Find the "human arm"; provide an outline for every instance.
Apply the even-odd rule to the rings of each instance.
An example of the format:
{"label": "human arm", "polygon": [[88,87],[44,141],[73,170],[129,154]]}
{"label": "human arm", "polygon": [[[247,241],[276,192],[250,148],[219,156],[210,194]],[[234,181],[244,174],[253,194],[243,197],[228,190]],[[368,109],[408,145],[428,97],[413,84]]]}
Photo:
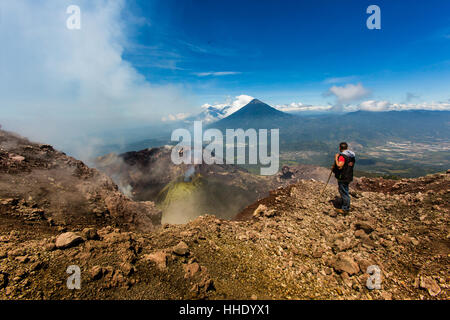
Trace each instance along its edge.
{"label": "human arm", "polygon": [[342,169],[345,163],[345,158],[342,156],[338,154],[336,154],[335,157],[335,163],[338,168],[338,169]]}

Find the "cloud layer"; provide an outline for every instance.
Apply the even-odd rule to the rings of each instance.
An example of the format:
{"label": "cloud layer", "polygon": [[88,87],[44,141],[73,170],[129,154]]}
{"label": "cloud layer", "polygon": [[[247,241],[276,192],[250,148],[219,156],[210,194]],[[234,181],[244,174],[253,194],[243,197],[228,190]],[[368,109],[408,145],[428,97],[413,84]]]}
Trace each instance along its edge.
{"label": "cloud layer", "polygon": [[[338,111],[343,112],[367,111],[374,112],[396,111],[417,110],[444,111],[450,111],[450,101],[439,102],[405,103],[394,103],[384,100],[366,100],[359,103],[352,103],[332,105],[316,105],[304,104],[301,102],[294,102],[287,104],[274,105],[273,107],[278,110],[289,113],[293,113],[312,112],[317,113],[334,112]],[[183,114],[171,115],[163,118],[163,121],[196,120],[200,120],[209,123],[222,119],[237,111],[251,101],[254,97],[247,95],[236,96],[234,100],[230,100],[224,103],[212,104],[204,104],[200,113],[196,115]],[[359,99],[363,96],[361,92],[370,92],[361,85],[345,85],[343,91],[337,90],[338,94],[343,93],[344,99],[337,99],[340,101],[354,101]]]}
{"label": "cloud layer", "polygon": [[234,75],[241,74],[241,72],[229,71],[213,71],[211,72],[205,72],[193,73],[196,75],[200,77],[213,76],[221,76]]}
{"label": "cloud layer", "polygon": [[254,97],[247,95],[239,95],[234,98],[234,100],[229,99],[228,101],[222,104],[213,104],[215,105],[206,104],[202,105],[202,108],[205,109],[212,107],[219,110],[225,110],[224,114],[224,118],[230,115],[240,109],[254,99]]}
{"label": "cloud layer", "polygon": [[355,84],[357,85],[351,84],[347,84],[343,86],[333,86],[329,89],[328,94],[335,96],[338,104],[344,104],[349,103],[360,100],[367,97],[370,93],[369,89],[364,88],[361,83]]}
{"label": "cloud layer", "polygon": [[125,127],[129,124],[143,124],[159,118],[168,111],[181,112],[186,109],[189,102],[182,88],[169,85],[159,86],[151,84],[129,63],[122,58],[122,53],[128,44],[128,26],[139,19],[125,20],[123,13],[125,4],[124,0],[112,1],[102,0],[94,1],[84,0],[76,1],[81,10],[81,30],[69,30],[66,26],[67,14],[66,9],[74,1],[36,1],[16,0],[2,2],[2,22],[0,30],[0,39],[2,46],[0,53],[0,108],[2,116],[1,123],[5,128],[17,131],[32,138],[51,143],[63,148],[74,143],[77,137],[86,133],[121,127]]}
{"label": "cloud layer", "polygon": [[319,112],[328,111],[332,109],[331,105],[324,106],[318,105],[306,105],[300,102],[294,102],[289,104],[279,105],[273,107],[281,111],[289,113],[290,112]]}
{"label": "cloud layer", "polygon": [[419,110],[440,111],[450,111],[450,102],[427,102],[414,104],[410,103],[393,103],[386,101],[367,100],[361,103],[355,107],[351,106],[347,107],[347,111],[352,111],[359,110],[376,112],[389,111]]}

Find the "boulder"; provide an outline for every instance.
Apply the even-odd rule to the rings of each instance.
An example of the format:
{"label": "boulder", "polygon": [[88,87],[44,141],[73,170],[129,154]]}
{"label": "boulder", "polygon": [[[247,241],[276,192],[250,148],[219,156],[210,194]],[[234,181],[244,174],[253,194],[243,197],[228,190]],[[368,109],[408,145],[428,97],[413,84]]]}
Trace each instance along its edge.
{"label": "boulder", "polygon": [[253,216],[256,217],[261,216],[267,209],[267,207],[265,205],[261,204],[257,207],[253,213]]}
{"label": "boulder", "polygon": [[25,160],[25,157],[18,155],[16,155],[10,154],[9,157],[11,160],[18,162],[21,162]]}
{"label": "boulder", "polygon": [[312,256],[315,258],[321,258],[324,253],[326,250],[324,248],[320,247],[314,247],[312,252]]}
{"label": "boulder", "polygon": [[187,244],[185,242],[181,241],[173,248],[173,253],[177,254],[175,255],[183,256],[187,255],[189,252],[189,248]]}
{"label": "boulder", "polygon": [[82,232],[82,237],[87,240],[98,240],[99,238],[99,236],[96,229],[92,228],[84,228]]}
{"label": "boulder", "polygon": [[77,245],[83,242],[84,241],[82,237],[73,232],[65,232],[67,233],[60,234],[56,239],[56,243],[55,241],[56,248],[60,249],[64,249],[72,247]]}
{"label": "boulder", "polygon": [[360,270],[359,266],[358,265],[353,259],[353,258],[345,254],[338,254],[336,260],[332,263],[332,267],[338,272],[345,272],[349,275],[357,274]]}
{"label": "boulder", "polygon": [[167,269],[167,256],[166,252],[162,251],[158,251],[144,256],[144,259],[153,263],[154,263],[159,270],[163,271]]}
{"label": "boulder", "polygon": [[420,276],[420,285],[419,283],[420,288],[425,289],[426,289],[431,296],[437,296],[441,291],[441,289],[437,282],[430,277],[426,277],[422,276],[421,278]]}
{"label": "boulder", "polygon": [[90,275],[92,280],[97,280],[103,277],[104,271],[102,267],[98,266],[94,266],[90,271]]}
{"label": "boulder", "polygon": [[266,205],[260,204],[254,212],[253,211],[253,216],[256,217],[264,216],[267,217],[272,217],[276,215],[276,211],[273,209],[268,209]]}
{"label": "boulder", "polygon": [[352,241],[353,240],[346,238],[348,239],[343,240],[337,239],[333,244],[333,249],[335,252],[339,252],[348,250],[353,248],[356,244],[356,243]]}
{"label": "boulder", "polygon": [[19,256],[15,258],[15,259],[21,263],[26,263],[30,261],[30,260],[29,256],[25,255],[27,256]]}
{"label": "boulder", "polygon": [[117,244],[117,243],[129,241],[131,238],[129,234],[127,233],[123,233],[115,231],[104,235],[105,236],[101,239],[107,243],[112,244]]}
{"label": "boulder", "polygon": [[184,266],[185,276],[183,277],[187,278],[190,278],[197,274],[200,270],[200,265],[197,263],[193,263],[185,265]]}
{"label": "boulder", "polygon": [[135,272],[135,268],[134,267],[131,263],[125,262],[121,264],[120,267],[121,270],[125,276],[129,276],[133,274]]}
{"label": "boulder", "polygon": [[363,238],[367,237],[367,235],[363,230],[359,229],[354,232],[354,236],[357,238]]}
{"label": "boulder", "polygon": [[55,243],[51,242],[52,243],[48,243],[44,245],[44,250],[47,251],[52,251],[56,249],[56,247]]}
{"label": "boulder", "polygon": [[357,262],[359,266],[361,271],[363,272],[367,272],[367,268],[370,266],[375,264],[375,263],[369,260],[363,258],[358,260]]}
{"label": "boulder", "polygon": [[366,221],[359,221],[355,223],[355,228],[358,230],[362,230],[366,233],[369,234],[374,231],[375,228],[374,227],[372,224]]}
{"label": "boulder", "polygon": [[2,289],[6,287],[8,283],[8,279],[7,274],[3,273],[0,273],[0,289]]}

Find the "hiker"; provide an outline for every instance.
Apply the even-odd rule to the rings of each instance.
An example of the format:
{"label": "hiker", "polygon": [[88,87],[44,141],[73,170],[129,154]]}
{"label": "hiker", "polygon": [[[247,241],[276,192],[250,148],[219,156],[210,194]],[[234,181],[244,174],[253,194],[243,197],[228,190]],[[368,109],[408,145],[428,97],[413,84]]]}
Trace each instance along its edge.
{"label": "hiker", "polygon": [[349,183],[353,180],[353,170],[355,162],[355,153],[348,149],[348,144],[345,142],[341,142],[339,146],[339,153],[335,155],[335,162],[333,166],[333,171],[338,182],[338,188],[340,195],[342,199],[342,206],[340,209],[336,209],[337,212],[345,215],[349,214],[350,206]]}

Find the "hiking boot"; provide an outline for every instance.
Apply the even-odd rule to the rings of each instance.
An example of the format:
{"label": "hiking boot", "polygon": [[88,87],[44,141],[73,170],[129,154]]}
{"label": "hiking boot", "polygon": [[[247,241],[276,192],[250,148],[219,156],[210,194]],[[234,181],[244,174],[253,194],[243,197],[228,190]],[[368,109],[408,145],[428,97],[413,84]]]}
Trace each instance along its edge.
{"label": "hiking boot", "polygon": [[343,215],[346,216],[349,214],[349,210],[338,209],[334,210],[338,213]]}

